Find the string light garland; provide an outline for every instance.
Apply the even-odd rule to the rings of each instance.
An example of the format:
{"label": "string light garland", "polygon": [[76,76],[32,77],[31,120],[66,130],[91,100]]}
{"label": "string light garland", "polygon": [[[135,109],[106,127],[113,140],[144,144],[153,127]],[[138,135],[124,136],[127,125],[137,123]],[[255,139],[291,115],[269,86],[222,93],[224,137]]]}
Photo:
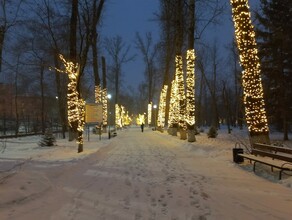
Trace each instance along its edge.
{"label": "string light garland", "polygon": [[151,101],[148,105],[148,125],[152,124],[151,123],[152,115],[152,103]]}
{"label": "string light garland", "polygon": [[177,88],[178,93],[177,94],[179,106],[178,123],[180,128],[186,130],[185,115],[186,111],[185,106],[186,108],[185,97],[185,87],[184,83],[183,64],[183,59],[181,55],[176,55],[175,59],[176,67],[176,72]]}
{"label": "string light garland", "polygon": [[[77,143],[80,146],[84,145],[83,144],[83,134],[85,122],[85,102],[83,99],[79,98],[79,94],[77,90],[77,80],[80,72],[80,68],[78,64],[74,64],[73,62],[66,61],[64,57],[60,54],[59,57],[61,61],[62,61],[65,68],[65,71],[59,70],[57,68],[57,71],[65,73],[68,75],[69,81],[67,88],[68,92],[67,93],[68,118],[68,123],[70,127],[71,127],[73,131],[78,132]],[[78,150],[78,152],[82,152],[79,149]]]}
{"label": "string light garland", "polygon": [[125,126],[129,126],[130,125],[132,120],[130,116],[129,117],[129,113],[127,110],[126,113],[124,116],[124,117],[123,121]]}
{"label": "string light garland", "polygon": [[98,86],[95,86],[95,103],[97,103],[97,104],[102,102],[102,97],[103,93],[102,95],[102,90],[100,85],[96,85]]}
{"label": "string light garland", "polygon": [[256,41],[255,36],[254,28],[251,22],[251,17],[249,9],[248,0],[231,0],[233,21],[234,23],[236,40],[240,56],[240,63],[243,69],[242,75],[242,79],[244,102],[245,107],[246,119],[249,131],[251,135],[255,135],[268,133],[269,131],[265,107],[263,89],[261,78],[261,73]]}
{"label": "string light garland", "polygon": [[170,128],[175,127],[177,127],[179,118],[179,109],[178,94],[177,80],[175,76],[175,78],[172,82],[171,87],[170,103],[169,112],[169,126]]}
{"label": "string light garland", "polygon": [[128,126],[131,122],[132,121],[130,117],[129,116],[128,110],[127,112],[126,109],[123,105],[119,106],[119,104],[116,104],[115,107],[115,111],[116,119],[115,117],[116,126],[117,128],[121,128],[125,126]]}
{"label": "string light garland", "polygon": [[145,118],[144,114],[138,114],[138,117],[136,119],[136,123],[139,125],[145,124]]}
{"label": "string light garland", "polygon": [[100,92],[102,93],[101,98],[102,106],[102,110],[103,126],[107,126],[108,116],[108,104],[107,89],[105,88]]}
{"label": "string light garland", "polygon": [[115,123],[117,128],[121,128],[122,127],[121,120],[121,109],[119,105],[117,104],[115,104]]}
{"label": "string light garland", "polygon": [[160,100],[159,105],[158,116],[157,123],[158,127],[162,128],[163,129],[165,125],[165,114],[166,102],[166,98],[167,90],[168,86],[166,85],[164,85],[160,95]]}
{"label": "string light garland", "polygon": [[195,51],[194,49],[191,49],[187,50],[187,55],[186,59],[187,61],[186,80],[186,115],[185,119],[189,127],[190,126],[194,126],[195,124]]}

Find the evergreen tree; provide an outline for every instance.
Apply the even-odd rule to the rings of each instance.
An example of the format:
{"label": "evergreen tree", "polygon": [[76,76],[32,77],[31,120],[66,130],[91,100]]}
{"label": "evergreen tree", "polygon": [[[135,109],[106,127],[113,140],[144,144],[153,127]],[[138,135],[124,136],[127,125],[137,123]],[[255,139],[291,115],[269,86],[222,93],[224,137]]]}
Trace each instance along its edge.
{"label": "evergreen tree", "polygon": [[207,136],[208,134],[208,138],[216,138],[218,134],[216,127],[212,126],[211,126],[209,130]]}
{"label": "evergreen tree", "polygon": [[260,25],[257,31],[259,50],[259,54],[261,58],[262,68],[262,72],[265,77],[264,80],[264,84],[267,89],[265,90],[268,111],[272,119],[271,121],[279,125],[284,132],[284,140],[288,140],[288,122],[291,121],[292,111],[292,104],[291,100],[292,92],[292,15],[291,11],[292,5],[292,0],[261,0],[261,12],[257,13],[256,15]]}
{"label": "evergreen tree", "polygon": [[45,133],[42,137],[42,139],[39,144],[39,145],[43,147],[46,146],[54,146],[56,141],[56,140],[51,129],[46,129]]}

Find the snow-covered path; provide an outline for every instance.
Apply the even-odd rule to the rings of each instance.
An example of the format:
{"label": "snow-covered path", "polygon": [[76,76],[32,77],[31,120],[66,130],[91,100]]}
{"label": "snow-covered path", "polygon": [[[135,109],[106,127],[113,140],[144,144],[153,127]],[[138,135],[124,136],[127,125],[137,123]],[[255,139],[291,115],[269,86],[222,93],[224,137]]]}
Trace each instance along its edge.
{"label": "snow-covered path", "polygon": [[[137,127],[119,132],[118,136],[108,141],[107,145],[83,160],[73,162],[61,163],[33,161],[26,165],[15,177],[22,181],[22,191],[34,191],[22,200],[0,204],[0,219],[50,219],[54,220],[69,219],[83,220],[90,219],[129,220],[150,219],[157,220],[170,219],[174,220],[189,219],[290,219],[292,214],[292,189],[266,180],[240,168],[232,162],[230,146],[219,149],[209,143],[204,144],[204,140],[199,137],[197,142],[190,144],[175,137],[145,129],[143,134]],[[19,187],[14,181],[15,187]]]}

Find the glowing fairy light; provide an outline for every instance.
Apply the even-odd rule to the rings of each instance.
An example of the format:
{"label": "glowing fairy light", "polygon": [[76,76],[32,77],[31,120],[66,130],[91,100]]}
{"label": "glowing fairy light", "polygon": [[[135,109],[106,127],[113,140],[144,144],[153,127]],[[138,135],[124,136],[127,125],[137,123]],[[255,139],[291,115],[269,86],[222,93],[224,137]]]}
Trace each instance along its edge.
{"label": "glowing fairy light", "polygon": [[108,104],[107,89],[105,88],[100,92],[102,93],[101,97],[102,107],[102,112],[103,126],[107,126],[108,116]]}
{"label": "glowing fairy light", "polygon": [[186,117],[185,119],[189,127],[190,126],[194,126],[195,124],[195,53],[194,49],[190,49],[192,50],[187,50],[187,63],[186,82]]}
{"label": "glowing fairy light", "polygon": [[249,9],[248,0],[231,0],[233,21],[234,23],[236,40],[240,56],[240,63],[243,69],[242,76],[242,80],[244,100],[245,109],[247,125],[251,135],[261,134],[266,133],[269,131],[265,107],[263,89],[261,78],[261,73],[256,41],[255,36],[254,28],[251,22],[251,17]]}
{"label": "glowing fairy light", "polygon": [[178,90],[176,76],[175,78],[172,82],[171,87],[170,104],[169,111],[169,127],[177,127],[179,118],[179,109],[178,94]]}
{"label": "glowing fairy light", "polygon": [[138,117],[136,118],[136,122],[138,125],[145,124],[145,118],[144,114],[138,114]]}
{"label": "glowing fairy light", "polygon": [[118,128],[121,128],[122,127],[121,120],[121,109],[119,105],[117,103],[115,106],[115,123]]}
{"label": "glowing fairy light", "polygon": [[[64,57],[60,54],[59,56],[65,67],[65,71],[58,70],[59,72],[63,72],[67,74],[69,79],[67,96],[68,114],[68,122],[73,131],[78,132],[77,142],[79,146],[83,145],[83,134],[85,122],[85,101],[78,97],[80,96],[77,90],[77,81],[80,71],[79,65],[72,62],[66,61]],[[79,149],[78,150],[79,153],[83,150],[79,151]]]}
{"label": "glowing fairy light", "polygon": [[96,85],[98,86],[95,86],[95,103],[101,103],[102,101],[102,97],[103,93],[102,95],[102,90],[100,85]]}
{"label": "glowing fairy light", "polygon": [[166,98],[167,90],[168,86],[166,85],[165,84],[161,92],[160,97],[159,107],[158,114],[157,125],[163,129],[165,125],[165,114],[166,102]]}
{"label": "glowing fairy light", "polygon": [[179,127],[185,130],[186,130],[185,115],[186,112],[185,107],[185,87],[184,83],[183,64],[183,60],[181,55],[176,55],[175,59],[176,67],[176,71],[177,89],[177,96],[179,104],[179,108],[178,121]]}
{"label": "glowing fairy light", "polygon": [[151,101],[148,105],[148,125],[152,124],[151,123],[152,115],[152,103]]}

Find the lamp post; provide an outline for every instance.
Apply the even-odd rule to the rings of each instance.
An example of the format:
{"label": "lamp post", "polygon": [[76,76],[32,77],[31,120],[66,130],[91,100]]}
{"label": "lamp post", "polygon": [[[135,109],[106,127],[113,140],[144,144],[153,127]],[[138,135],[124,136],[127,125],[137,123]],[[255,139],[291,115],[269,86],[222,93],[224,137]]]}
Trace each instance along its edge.
{"label": "lamp post", "polygon": [[154,113],[154,130],[156,130],[156,113],[157,105],[155,104],[153,105]]}
{"label": "lamp post", "polygon": [[112,94],[108,94],[107,97],[108,101],[108,105],[107,108],[108,106],[107,110],[108,112],[107,117],[108,131],[108,138],[110,139],[111,138],[110,129],[110,100],[112,96],[110,95]]}

